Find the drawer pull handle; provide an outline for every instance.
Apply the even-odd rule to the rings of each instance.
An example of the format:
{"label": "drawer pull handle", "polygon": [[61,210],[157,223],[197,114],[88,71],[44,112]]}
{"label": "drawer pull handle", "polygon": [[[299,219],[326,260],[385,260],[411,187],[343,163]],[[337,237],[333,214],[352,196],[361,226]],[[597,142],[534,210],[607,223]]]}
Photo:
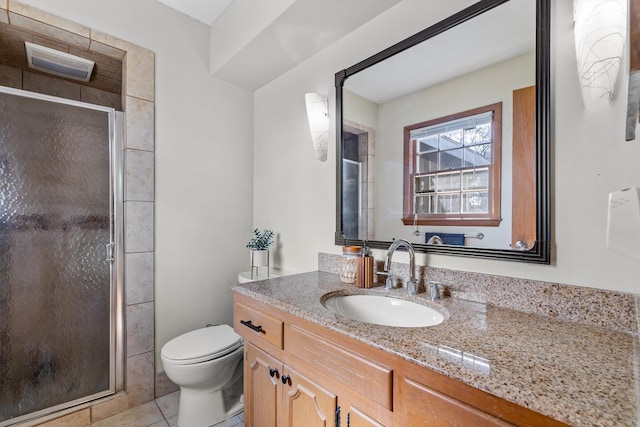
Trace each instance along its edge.
{"label": "drawer pull handle", "polygon": [[261,333],[265,333],[265,332],[260,325],[254,325],[251,320],[246,321],[244,320],[240,320],[240,323],[244,325],[257,332]]}
{"label": "drawer pull handle", "polygon": [[276,376],[276,378],[278,374],[278,370],[273,368],[269,368],[269,373],[270,377],[274,378],[272,377]]}
{"label": "drawer pull handle", "polygon": [[287,385],[288,384],[289,384],[291,377],[288,375],[283,375],[281,378],[283,384]]}

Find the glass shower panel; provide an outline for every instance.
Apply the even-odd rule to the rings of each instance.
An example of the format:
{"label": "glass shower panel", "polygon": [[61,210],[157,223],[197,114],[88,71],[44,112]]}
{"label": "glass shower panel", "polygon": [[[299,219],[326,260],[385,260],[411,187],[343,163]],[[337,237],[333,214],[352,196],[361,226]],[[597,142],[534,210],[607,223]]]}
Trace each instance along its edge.
{"label": "glass shower panel", "polygon": [[111,240],[110,171],[110,112],[0,92],[0,422],[87,397],[107,394],[112,386],[110,374],[111,334],[111,263],[106,261],[106,246]]}
{"label": "glass shower panel", "polygon": [[360,225],[362,221],[361,212],[361,171],[362,167],[361,162],[343,159],[343,231],[346,238],[351,239],[360,239]]}

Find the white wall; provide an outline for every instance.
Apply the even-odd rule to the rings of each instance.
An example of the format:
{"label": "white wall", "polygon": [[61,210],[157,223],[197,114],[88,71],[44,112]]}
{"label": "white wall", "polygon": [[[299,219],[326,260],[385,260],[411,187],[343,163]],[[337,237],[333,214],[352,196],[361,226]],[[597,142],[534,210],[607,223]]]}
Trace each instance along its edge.
{"label": "white wall", "polygon": [[238,272],[246,269],[248,257],[245,246],[252,229],[252,93],[217,80],[209,75],[209,27],[170,9],[153,0],[112,0],[108,2],[97,0],[25,0],[31,5],[154,51],[156,55],[155,77],[156,125],[155,252],[156,370],[162,370],[159,358],[162,345],[176,335],[210,323],[232,323],[232,296],[229,288],[235,283]]}
{"label": "white wall", "polygon": [[[624,142],[625,78],[621,79],[619,94],[611,103],[599,109],[586,109],[582,103],[577,77],[572,30],[572,2],[553,2],[552,10],[552,90],[553,222],[554,260],[550,266],[443,256],[421,255],[419,261],[434,266],[638,293],[639,264],[605,249],[605,232],[608,192],[633,185],[640,186],[640,142]],[[340,248],[333,245],[335,226],[335,129],[331,129],[329,159],[324,163],[317,161],[313,154],[306,124],[303,99],[305,92],[314,91],[330,95],[330,111],[334,111],[334,73],[414,33],[439,18],[428,3],[405,0],[385,13],[256,92],[254,100],[255,172],[254,221],[256,225],[267,226],[281,233],[282,246],[279,261],[284,268],[301,271],[316,269],[317,251],[340,253]]]}

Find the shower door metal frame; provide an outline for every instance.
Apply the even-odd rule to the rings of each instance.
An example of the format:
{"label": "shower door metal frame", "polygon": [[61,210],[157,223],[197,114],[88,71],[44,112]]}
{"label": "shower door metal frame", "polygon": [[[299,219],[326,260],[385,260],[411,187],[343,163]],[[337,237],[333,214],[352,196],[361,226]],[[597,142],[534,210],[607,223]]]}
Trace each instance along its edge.
{"label": "shower door metal frame", "polygon": [[97,393],[0,422],[0,427],[9,426],[13,424],[47,416],[54,413],[58,416],[76,410],[78,406],[116,393],[124,389],[125,354],[124,347],[125,343],[124,294],[124,236],[123,163],[124,152],[125,124],[124,113],[117,111],[113,108],[6,87],[0,85],[0,93],[2,93],[105,112],[108,114],[109,132],[109,200],[111,214],[110,223],[110,243],[112,247],[105,248],[105,260],[113,259],[110,263],[110,321],[109,390]]}

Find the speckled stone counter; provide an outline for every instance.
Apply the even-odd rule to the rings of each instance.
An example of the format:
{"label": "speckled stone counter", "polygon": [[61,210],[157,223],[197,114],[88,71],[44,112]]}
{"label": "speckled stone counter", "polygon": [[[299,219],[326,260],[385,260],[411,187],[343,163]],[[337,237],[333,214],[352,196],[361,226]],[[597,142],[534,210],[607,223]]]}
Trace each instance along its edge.
{"label": "speckled stone counter", "polygon": [[[636,381],[637,335],[602,327],[564,321],[452,297],[432,303],[424,293],[409,298],[402,288],[388,292],[379,287],[365,290],[340,283],[338,275],[324,272],[313,272],[236,285],[233,290],[279,309],[410,361],[522,406],[575,426],[639,426]],[[403,328],[374,325],[350,320],[329,311],[320,302],[329,295],[355,293],[384,294],[417,302],[433,307],[445,314],[445,321],[440,325],[421,328]]]}

